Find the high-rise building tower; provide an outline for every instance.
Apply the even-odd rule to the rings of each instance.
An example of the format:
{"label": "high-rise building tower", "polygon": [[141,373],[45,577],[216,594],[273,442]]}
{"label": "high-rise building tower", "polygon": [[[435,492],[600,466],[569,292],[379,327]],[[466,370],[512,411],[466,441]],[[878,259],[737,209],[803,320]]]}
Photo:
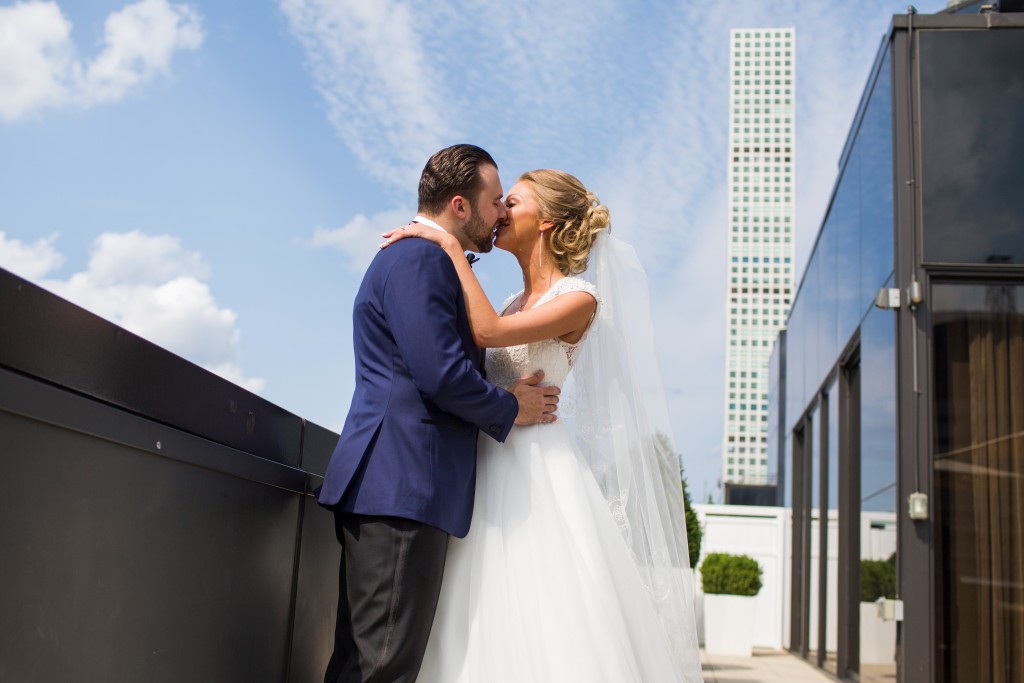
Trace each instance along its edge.
{"label": "high-rise building tower", "polygon": [[774,338],[784,324],[792,301],[794,237],[795,125],[795,31],[791,28],[732,29],[730,45],[730,108],[728,186],[728,276],[725,399],[725,430],[723,446],[723,482],[769,484],[767,454],[768,362]]}

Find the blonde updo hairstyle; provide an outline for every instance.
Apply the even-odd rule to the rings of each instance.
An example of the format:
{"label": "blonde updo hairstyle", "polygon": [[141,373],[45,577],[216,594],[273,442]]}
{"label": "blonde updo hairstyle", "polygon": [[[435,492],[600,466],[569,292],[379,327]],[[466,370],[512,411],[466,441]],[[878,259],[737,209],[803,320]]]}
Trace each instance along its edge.
{"label": "blonde updo hairstyle", "polygon": [[589,254],[597,236],[602,230],[610,229],[610,219],[608,210],[576,177],[561,171],[549,169],[540,169],[522,174],[518,180],[529,182],[537,198],[539,216],[542,221],[550,221],[554,226],[543,233],[549,252],[560,271],[565,275],[576,275],[586,270]]}

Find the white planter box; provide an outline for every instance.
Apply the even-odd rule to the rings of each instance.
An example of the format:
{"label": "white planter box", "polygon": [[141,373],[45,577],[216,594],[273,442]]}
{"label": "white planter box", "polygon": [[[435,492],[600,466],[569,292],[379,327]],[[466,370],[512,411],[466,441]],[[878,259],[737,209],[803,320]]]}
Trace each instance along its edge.
{"label": "white planter box", "polygon": [[878,616],[878,606],[872,602],[861,602],[859,607],[860,621],[859,633],[860,641],[860,659],[861,663],[878,664],[885,664],[892,663],[895,659],[896,643],[896,621],[883,621]]}
{"label": "white planter box", "polygon": [[755,597],[718,594],[704,594],[703,606],[705,649],[708,654],[752,657],[755,612]]}

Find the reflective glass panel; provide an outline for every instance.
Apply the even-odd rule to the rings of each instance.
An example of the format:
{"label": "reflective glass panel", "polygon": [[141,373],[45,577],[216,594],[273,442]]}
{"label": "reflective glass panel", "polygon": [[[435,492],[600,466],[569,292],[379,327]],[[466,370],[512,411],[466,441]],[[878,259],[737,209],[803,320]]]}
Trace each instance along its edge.
{"label": "reflective glass panel", "polygon": [[871,97],[861,122],[856,144],[851,155],[857,158],[856,170],[859,180],[858,204],[860,228],[860,269],[859,288],[861,299],[859,318],[872,304],[875,294],[892,272],[894,267],[894,217],[893,182],[891,64],[887,51],[878,71]]}
{"label": "reflective glass panel", "polygon": [[831,231],[835,254],[835,267],[830,276],[834,282],[833,286],[836,303],[836,343],[839,349],[843,349],[860,322],[861,315],[868,303],[860,288],[860,170],[860,155],[855,151],[865,142],[858,138],[854,153],[850,155],[830,210],[827,229]]}
{"label": "reflective glass panel", "polygon": [[821,281],[822,259],[816,249],[808,264],[801,296],[807,317],[806,324],[808,328],[804,349],[805,357],[805,379],[804,386],[808,402],[812,399],[819,389],[823,378],[820,372],[819,338],[823,332],[821,322]]}
{"label": "reflective glass panel", "polygon": [[809,498],[810,502],[810,534],[809,545],[810,565],[808,574],[809,580],[808,640],[810,661],[817,662],[820,598],[819,562],[820,554],[820,522],[821,518],[820,495],[820,477],[821,473],[820,460],[821,453],[820,444],[820,407],[816,406],[808,417],[811,427],[809,431],[809,443],[805,442],[805,452],[809,460],[810,482]]}
{"label": "reflective glass panel", "polygon": [[793,309],[788,321],[786,359],[786,420],[789,424],[787,429],[792,429],[804,414],[807,404],[804,384],[806,355],[805,350],[812,330],[807,323],[806,307],[802,303],[803,297],[801,292],[801,297],[797,300],[798,306]]}
{"label": "reflective glass panel", "polygon": [[936,591],[937,667],[939,681],[1024,681],[1024,284],[995,283],[991,284],[938,284],[932,292],[936,521]]}
{"label": "reflective glass panel", "polygon": [[872,306],[877,291],[893,271],[894,262],[891,81],[889,56],[887,50],[880,62],[863,115],[855,127],[851,151],[841,172],[827,217],[804,272],[788,323],[786,414],[789,423],[797,420],[837,360],[867,310]]}
{"label": "reflective glass panel", "polygon": [[793,505],[793,483],[795,479],[793,465],[793,432],[787,430],[784,441],[783,452],[787,458],[786,474],[783,489],[784,499],[782,505],[788,508],[792,509]]}
{"label": "reflective glass panel", "polygon": [[825,608],[826,637],[825,641],[826,651],[824,665],[825,669],[836,675],[836,661],[838,633],[838,578],[839,556],[838,528],[839,524],[838,496],[839,484],[839,405],[838,381],[833,381],[827,391],[828,404],[826,450],[827,500],[823,506],[827,511],[826,571],[822,593],[826,595]]}
{"label": "reflective glass panel", "polygon": [[1024,194],[1021,190],[1024,162],[1024,29],[981,31],[924,31],[920,33],[921,180],[925,260],[933,262],[990,263],[1024,263]]}
{"label": "reflective glass panel", "polygon": [[896,488],[897,466],[895,313],[872,308],[861,325],[860,402],[861,418],[860,505],[859,544],[860,548],[858,626],[859,667],[862,682],[894,681],[896,676],[896,624],[877,617],[876,599],[894,598],[896,593]]}
{"label": "reflective glass panel", "polygon": [[816,275],[818,294],[818,348],[814,387],[819,388],[838,358],[837,341],[837,313],[838,309],[837,286],[837,245],[835,233],[838,227],[831,219],[821,234],[815,256],[817,262]]}

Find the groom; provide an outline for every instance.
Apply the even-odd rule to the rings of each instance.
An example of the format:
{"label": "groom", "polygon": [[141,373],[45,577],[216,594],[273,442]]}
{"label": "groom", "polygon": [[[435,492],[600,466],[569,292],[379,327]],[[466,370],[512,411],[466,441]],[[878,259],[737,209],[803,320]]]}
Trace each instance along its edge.
{"label": "groom", "polygon": [[[487,382],[482,375],[483,352],[474,345],[459,279],[451,260],[441,248],[423,239],[405,239],[378,253],[366,272],[354,303],[353,327],[357,382],[344,428],[327,470],[318,502],[334,511],[336,532],[342,551],[335,645],[324,683],[410,682],[418,675],[436,608],[449,536],[464,537],[469,530],[475,487],[477,431],[503,442],[513,425],[554,421],[558,388],[537,386],[539,375],[520,381],[508,392]],[[454,234],[467,251],[490,252],[494,228],[507,218],[495,160],[479,147],[463,144],[444,149],[431,156],[420,177],[418,222]]]}

